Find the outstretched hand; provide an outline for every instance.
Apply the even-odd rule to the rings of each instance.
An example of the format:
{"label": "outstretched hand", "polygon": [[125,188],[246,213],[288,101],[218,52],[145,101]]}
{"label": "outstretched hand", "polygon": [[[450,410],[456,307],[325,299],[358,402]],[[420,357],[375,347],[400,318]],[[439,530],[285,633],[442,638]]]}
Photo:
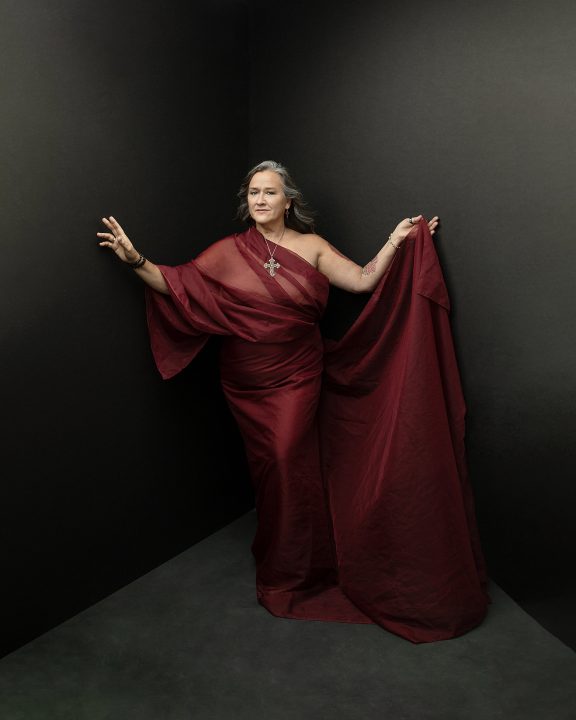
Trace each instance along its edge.
{"label": "outstretched hand", "polygon": [[[406,218],[399,223],[392,234],[392,239],[398,242],[403,242],[413,226],[417,224],[423,216],[419,215],[411,218]],[[439,223],[439,216],[434,216],[428,223],[428,227],[431,234],[433,236]]]}
{"label": "outstretched hand", "polygon": [[100,246],[110,248],[124,262],[132,263],[137,261],[140,255],[135,249],[119,223],[111,216],[108,218],[102,218],[102,222],[106,225],[110,232],[98,232],[97,236],[101,238]]}

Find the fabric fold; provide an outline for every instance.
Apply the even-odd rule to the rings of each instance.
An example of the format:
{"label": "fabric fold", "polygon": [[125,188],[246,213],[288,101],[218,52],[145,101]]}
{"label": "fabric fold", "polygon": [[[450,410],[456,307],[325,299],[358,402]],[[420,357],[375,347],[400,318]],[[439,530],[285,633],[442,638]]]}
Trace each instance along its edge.
{"label": "fabric fold", "polygon": [[476,528],[473,500],[466,469],[464,438],[465,408],[448,319],[449,298],[427,224],[423,219],[411,233],[361,315],[339,343],[327,348],[320,420],[323,469],[327,481],[339,569],[340,585],[348,597],[377,623],[415,642],[445,639],[465,632],[482,621],[487,607],[486,574]]}

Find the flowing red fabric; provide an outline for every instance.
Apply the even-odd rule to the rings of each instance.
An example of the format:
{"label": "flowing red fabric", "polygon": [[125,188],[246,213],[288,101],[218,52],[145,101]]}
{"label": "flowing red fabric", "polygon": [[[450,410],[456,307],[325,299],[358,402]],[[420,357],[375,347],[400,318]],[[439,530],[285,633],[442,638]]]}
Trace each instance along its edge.
{"label": "flowing red fabric", "polygon": [[265,238],[254,228],[215,243],[191,262],[177,267],[159,266],[171,291],[169,296],[146,289],[147,313],[153,355],[164,379],[184,369],[213,333],[222,336],[220,367],[223,390],[243,436],[255,492],[258,525],[253,543],[258,601],[274,615],[291,618],[377,624],[415,643],[457,637],[481,622],[487,609],[486,576],[476,529],[472,496],[467,478],[464,445],[464,406],[448,318],[449,300],[427,224],[422,220],[410,235],[354,325],[338,343],[322,340],[318,325],[328,297],[328,279],[298,255],[279,245],[274,256],[281,266],[273,278],[263,266],[267,258]]}

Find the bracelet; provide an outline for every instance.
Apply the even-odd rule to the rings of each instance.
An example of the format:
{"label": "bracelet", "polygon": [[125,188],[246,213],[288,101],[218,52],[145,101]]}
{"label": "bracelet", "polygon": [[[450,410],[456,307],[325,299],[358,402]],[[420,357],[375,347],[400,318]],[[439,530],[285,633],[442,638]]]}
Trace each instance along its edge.
{"label": "bracelet", "polygon": [[146,259],[141,253],[137,261],[131,263],[127,263],[129,267],[133,269],[137,269],[141,267],[145,264],[146,260]]}
{"label": "bracelet", "polygon": [[396,250],[398,250],[400,249],[400,245],[396,245],[391,239],[392,236],[391,233],[388,239],[388,243],[392,245]]}

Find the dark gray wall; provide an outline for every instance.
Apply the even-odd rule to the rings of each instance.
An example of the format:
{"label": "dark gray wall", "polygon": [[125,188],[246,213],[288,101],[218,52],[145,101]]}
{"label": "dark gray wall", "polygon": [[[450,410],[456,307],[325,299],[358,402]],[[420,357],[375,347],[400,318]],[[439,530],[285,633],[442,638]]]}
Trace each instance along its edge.
{"label": "dark gray wall", "polygon": [[[576,67],[576,8],[571,0],[475,2],[310,2],[280,0],[272,6],[256,1],[250,162],[271,158],[286,162],[319,213],[319,231],[360,264],[371,258],[400,219],[410,214],[440,215],[443,224],[437,243],[454,304],[453,323],[469,411],[468,447],[482,533],[492,575],[519,599],[561,592],[571,583],[575,544],[574,501],[576,363],[574,201],[576,167],[574,75]],[[334,292],[327,323],[332,330],[359,305]]]}
{"label": "dark gray wall", "polygon": [[[158,262],[173,264],[186,260],[215,239],[233,230],[234,192],[248,164],[270,156],[287,162],[319,211],[319,231],[360,263],[370,259],[400,218],[418,211],[443,218],[437,243],[454,303],[453,323],[469,409],[469,453],[481,527],[492,575],[521,600],[567,589],[575,540],[572,522],[574,449],[575,334],[573,321],[575,248],[571,234],[572,195],[576,177],[573,139],[576,12],[570,2],[349,2],[255,1],[251,21],[242,1],[222,0],[191,10],[185,1],[80,4],[68,0],[0,2],[0,191],[4,294],[0,309],[2,336],[3,481],[1,502],[3,650],[10,649],[148,570],[251,506],[240,441],[219,393],[212,347],[175,380],[163,384],[152,365],[144,319],[142,290],[136,278],[95,245],[100,216],[115,213],[142,251]],[[334,292],[325,328],[338,333],[357,312],[363,300]]]}
{"label": "dark gray wall", "polygon": [[183,0],[80,3],[70,0],[0,2],[0,171],[3,298],[0,308],[2,335],[2,495],[0,505],[2,651],[7,651],[102,597],[249,509],[251,496],[239,438],[219,392],[213,347],[177,379],[164,384],[152,363],[145,322],[143,289],[139,280],[96,244],[101,215],[115,214],[141,251],[158,262],[173,264],[186,261],[211,242],[234,229],[235,194],[247,164],[248,84],[247,10],[241,1],[219,0],[200,8]]}

